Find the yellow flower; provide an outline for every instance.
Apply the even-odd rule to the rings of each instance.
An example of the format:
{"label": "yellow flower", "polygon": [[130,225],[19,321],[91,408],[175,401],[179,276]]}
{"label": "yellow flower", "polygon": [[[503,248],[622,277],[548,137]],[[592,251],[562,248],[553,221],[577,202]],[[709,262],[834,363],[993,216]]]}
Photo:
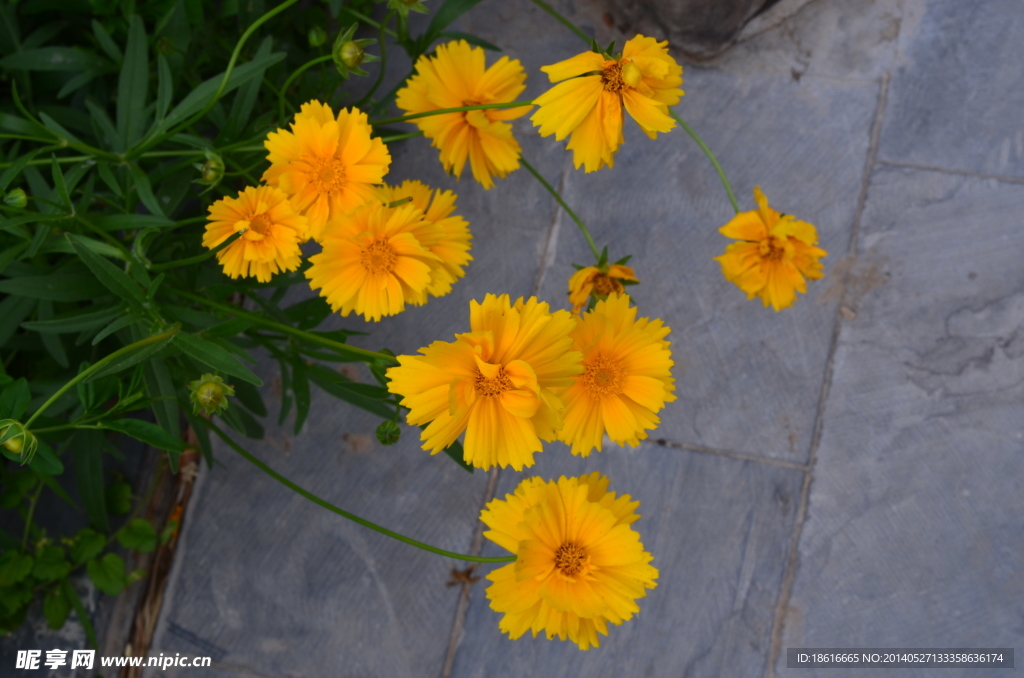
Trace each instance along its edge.
{"label": "yellow flower", "polygon": [[620,59],[608,60],[596,52],[586,52],[561,62],[541,68],[556,85],[533,101],[540,108],[530,117],[542,136],[554,135],[559,141],[571,134],[567,148],[574,151],[574,163],[577,169],[583,164],[587,172],[597,171],[606,165],[614,166],[614,154],[623,140],[622,129],[624,118],[623,107],[651,139],[659,132],[669,132],[676,124],[669,115],[668,106],[676,105],[682,96],[682,69],[668,53],[667,41],[658,43],[654,38],[638,35],[626,42]]}
{"label": "yellow flower", "polygon": [[815,246],[818,240],[816,229],[812,224],[797,220],[791,215],[782,215],[770,207],[759,186],[753,191],[759,209],[738,214],[719,230],[724,236],[740,241],[728,245],[724,254],[714,259],[721,264],[724,277],[733,282],[751,298],[759,295],[765,307],[771,304],[776,312],[793,304],[797,292],[806,293],[806,278],[819,279],[824,276],[823,266],[818,259],[827,255],[826,251]]}
{"label": "yellow flower", "polygon": [[[397,93],[396,106],[408,114],[483,104],[512,102],[525,88],[525,73],[519,61],[503,57],[490,67],[485,69],[485,54],[483,48],[471,48],[467,41],[457,40],[437,47],[436,56],[420,56],[415,65],[416,73],[408,81],[408,85]],[[491,109],[441,114],[412,120],[440,152],[440,159],[445,169],[459,178],[468,159],[475,179],[487,190],[494,185],[492,174],[502,178],[519,167],[520,146],[512,135],[512,127],[508,122],[529,112],[529,106],[504,109]]]}
{"label": "yellow flower", "polygon": [[464,456],[467,463],[485,470],[495,465],[520,469],[533,464],[533,454],[542,450],[541,440],[552,441],[561,425],[562,401],[557,394],[572,384],[572,378],[581,372],[580,353],[572,350],[573,317],[564,309],[551,313],[547,304],[533,297],[511,303],[508,295],[487,294],[482,303],[470,302],[470,332],[456,335],[454,342],[437,341],[419,351],[421,355],[398,357],[400,366],[388,369],[389,390],[403,397],[401,404],[409,408],[408,423],[414,425],[429,424],[420,436],[425,448],[435,454],[449,446],[465,431]]}
{"label": "yellow flower", "polygon": [[427,294],[439,297],[448,294],[452,288],[452,284],[464,275],[463,269],[473,258],[469,255],[471,236],[468,223],[462,216],[454,215],[456,195],[450,191],[432,190],[421,181],[408,180],[396,187],[386,185],[378,191],[381,198],[387,204],[406,198],[412,198],[411,204],[423,212],[423,223],[413,233],[423,246],[439,258],[431,264],[431,279],[421,300],[411,302],[419,305],[425,303]]}
{"label": "yellow flower", "polygon": [[430,282],[432,267],[437,258],[422,245],[413,233],[423,227],[422,212],[412,205],[390,208],[375,199],[344,218],[330,223],[324,231],[322,252],[309,258],[312,265],[305,273],[313,290],[321,289],[320,295],[326,298],[334,311],[346,316],[354,310],[368,320],[377,320],[403,311],[407,302],[421,298]]}
{"label": "yellow flower", "polygon": [[535,638],[542,629],[549,638],[569,639],[583,650],[599,646],[598,633],[607,635],[607,623],[618,625],[640,610],[635,601],[656,585],[658,570],[648,563],[653,560],[630,525],[641,517],[634,512],[639,505],[627,495],[619,496],[607,490],[609,479],[596,472],[586,476],[547,481],[537,478],[525,479],[513,494],[490,502],[481,514],[481,520],[491,529],[484,533],[487,538],[517,555],[517,560],[487,575],[491,583],[486,593],[493,610],[504,614],[498,627],[515,640],[529,630]]}
{"label": "yellow flower", "polygon": [[223,267],[224,273],[232,278],[255,277],[260,282],[267,282],[279,271],[292,271],[299,267],[301,255],[299,243],[306,239],[307,219],[297,214],[282,191],[272,186],[246,187],[236,198],[225,197],[210,205],[203,245],[212,250],[236,233],[243,233],[241,237],[217,253],[217,258]]}
{"label": "yellow flower", "polygon": [[611,295],[581,317],[572,335],[576,348],[583,353],[584,372],[563,395],[566,409],[559,439],[570,445],[572,453],[586,457],[593,449],[602,450],[604,434],[619,445],[628,444],[635,447],[660,423],[657,413],[669,402],[675,401],[674,384],[670,371],[674,364],[666,337],[670,331],[660,320],[636,319],[637,311],[627,295]]}
{"label": "yellow flower", "polygon": [[573,306],[573,313],[577,315],[588,302],[591,294],[601,300],[611,293],[624,294],[624,287],[620,280],[639,282],[632,268],[628,266],[613,264],[605,272],[595,266],[586,267],[579,270],[571,276],[568,283],[569,295],[569,301]]}
{"label": "yellow flower", "polygon": [[309,237],[319,241],[326,221],[338,219],[368,201],[375,199],[375,184],[381,184],[391,162],[391,156],[380,138],[372,138],[366,114],[355,108],[339,110],[336,119],[330,107],[317,101],[312,101],[302,105],[289,131],[282,129],[270,133],[264,144],[269,152],[268,159],[271,164],[262,177],[264,182],[281,188],[289,197],[297,211],[309,218]]}

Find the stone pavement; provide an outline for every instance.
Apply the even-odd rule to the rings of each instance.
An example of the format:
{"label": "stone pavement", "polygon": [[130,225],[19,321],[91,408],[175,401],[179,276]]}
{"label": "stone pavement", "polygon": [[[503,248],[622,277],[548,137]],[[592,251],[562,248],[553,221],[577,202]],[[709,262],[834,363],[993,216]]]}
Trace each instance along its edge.
{"label": "stone pavement", "polygon": [[[630,120],[615,168],[588,175],[574,170],[563,144],[540,138],[525,118],[515,126],[526,157],[560,189],[615,258],[628,253],[643,284],[632,291],[643,315],[662,317],[671,328],[679,399],[662,412],[662,427],[637,450],[613,446],[582,461],[553,444],[526,473],[467,474],[442,456],[427,456],[408,427],[395,447],[381,447],[372,436],[377,420],[317,393],[303,434],[270,427],[268,440],[248,448],[283,474],[329,501],[430,544],[465,553],[480,547],[479,509],[489,497],[510,492],[524,476],[608,472],[614,489],[642,501],[638,529],[660,572],[659,584],[641,603],[641,612],[585,654],[566,642],[502,637],[483,586],[445,586],[456,563],[395,542],[332,515],[281,487],[225,447],[196,490],[153,650],[213,657],[214,669],[151,671],[146,676],[287,677],[586,676],[861,676],[852,670],[786,668],[786,647],[1024,647],[1024,227],[1024,8],[1018,0],[816,0],[774,26],[769,14],[746,39],[710,66],[686,66],[682,114],[716,151],[746,210],[759,184],[775,206],[818,225],[828,274],[790,309],[776,314],[723,280],[715,260],[728,242],[716,230],[732,215],[715,173],[694,143],[679,130],[649,142]],[[366,346],[408,352],[468,328],[467,302],[488,292],[533,295],[562,306],[572,263],[588,264],[588,251],[573,224],[524,170],[512,174],[492,191],[446,176],[425,140],[414,139],[395,149],[392,182],[411,177],[458,191],[460,208],[474,228],[474,261],[451,295],[375,325]],[[527,68],[530,97],[547,88],[539,67],[582,51],[579,41],[525,0],[482,3],[461,26],[498,44]],[[589,0],[563,0],[557,6],[601,41],[631,37],[608,29]],[[268,408],[276,409],[275,365],[261,365]],[[934,676],[927,668],[884,671],[887,676]],[[979,675],[967,669],[946,669],[943,677]],[[351,317],[336,325],[362,329]],[[502,554],[488,541],[483,555]]]}

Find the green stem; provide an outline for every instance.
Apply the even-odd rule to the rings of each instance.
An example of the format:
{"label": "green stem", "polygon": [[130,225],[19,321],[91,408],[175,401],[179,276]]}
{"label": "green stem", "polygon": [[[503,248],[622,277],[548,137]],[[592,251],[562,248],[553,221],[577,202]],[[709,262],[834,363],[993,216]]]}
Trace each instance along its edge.
{"label": "green stem", "polygon": [[123,355],[141,347],[167,339],[179,332],[179,328],[175,327],[159,334],[151,336],[128,345],[108,355],[81,372],[65,384],[45,402],[40,406],[28,421],[23,425],[29,429],[33,421],[37,418],[68,390],[92,374],[103,368]]}
{"label": "green stem", "polygon": [[368,122],[372,126],[377,126],[403,122],[430,116],[451,113],[477,110],[513,108],[533,105],[533,101],[517,101],[515,102],[482,104],[451,108],[440,109],[411,114],[403,116],[373,121]]}
{"label": "green stem", "polygon": [[366,15],[350,8],[350,7],[343,5],[340,9],[346,13],[364,23],[374,28],[381,30],[386,34],[397,39],[397,34],[393,31],[383,26],[382,25]]}
{"label": "green stem", "polygon": [[596,260],[600,260],[601,254],[587,228],[582,221],[565,202],[557,191],[521,156],[520,161],[523,166],[543,185],[559,204],[574,221],[582,232],[594,255]]}
{"label": "green stem", "polygon": [[717,172],[730,201],[736,213],[741,212],[730,184],[723,169],[714,155],[703,141],[691,127],[671,108],[669,108],[670,114],[689,135],[700,147],[711,162]]}
{"label": "green stem", "polygon": [[182,267],[201,262],[213,257],[217,253],[224,249],[237,240],[242,236],[243,232],[237,232],[211,250],[195,256],[165,263],[153,265],[149,267],[151,271],[161,271],[171,268]]}
{"label": "green stem", "polygon": [[548,4],[542,0],[531,0],[543,10],[552,16],[584,41],[589,46],[593,45],[594,40],[584,33],[574,24],[564,17]]}
{"label": "green stem", "polygon": [[416,137],[423,136],[423,131],[416,131],[418,132],[381,137],[381,141],[386,144],[403,140]]}
{"label": "green stem", "polygon": [[0,139],[8,139],[21,140],[34,141],[42,143],[47,143],[52,142],[52,139],[15,134],[0,134]]}
{"label": "green stem", "polygon": [[174,294],[211,308],[249,320],[255,324],[264,326],[304,340],[310,343],[351,355],[363,360],[383,361],[394,365],[398,364],[397,360],[389,355],[375,352],[334,341],[263,317],[257,314],[245,311],[236,307],[217,302],[180,290],[173,290]]}
{"label": "green stem", "polygon": [[180,124],[175,128],[139,147],[130,150],[126,156],[129,160],[139,156],[147,148],[153,146],[191,126],[200,120],[214,107],[226,88],[242,49],[249,38],[258,28],[275,16],[297,2],[299,0],[286,0],[265,13],[251,25],[242,35],[236,44],[224,74],[214,94],[204,107],[191,118]]}
{"label": "green stem", "polygon": [[311,60],[302,65],[291,74],[279,91],[279,118],[280,124],[284,125],[286,120],[285,110],[286,104],[285,96],[288,89],[296,79],[302,75],[307,70],[315,65],[332,59],[332,55],[328,54]]}
{"label": "green stem", "polygon": [[213,423],[203,419],[203,423],[234,450],[244,458],[269,476],[298,494],[320,506],[345,518],[379,533],[418,548],[443,556],[465,561],[485,563],[507,563],[516,561],[516,556],[492,557],[471,556],[444,550],[413,539],[378,525],[340,508],[320,498],[279,474],[236,443]]}
{"label": "green stem", "polygon": [[32,524],[32,520],[37,502],[44,486],[43,482],[39,481],[34,493],[30,500],[29,507],[26,517],[26,521],[21,546],[22,551],[26,550]]}
{"label": "green stem", "polygon": [[364,103],[370,101],[372,96],[381,85],[386,68],[387,58],[386,42],[384,37],[385,33],[385,29],[395,10],[391,10],[386,15],[381,25],[378,40],[381,52],[378,72],[378,76],[369,91],[354,104],[355,108],[360,108]]}

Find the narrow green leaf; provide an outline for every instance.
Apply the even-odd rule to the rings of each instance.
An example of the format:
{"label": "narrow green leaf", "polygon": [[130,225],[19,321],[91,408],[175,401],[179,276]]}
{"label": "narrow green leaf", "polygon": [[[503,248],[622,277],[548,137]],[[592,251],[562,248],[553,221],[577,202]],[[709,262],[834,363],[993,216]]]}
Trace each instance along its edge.
{"label": "narrow green leaf", "polygon": [[63,302],[74,302],[92,299],[104,293],[104,288],[88,271],[73,267],[68,267],[62,270],[42,275],[21,276],[0,281],[0,293],[6,293],[14,296]]}
{"label": "narrow green leaf", "polygon": [[88,98],[85,103],[86,108],[89,110],[92,122],[98,138],[102,139],[108,146],[115,146],[119,144],[120,137],[109,117],[106,111]]}
{"label": "narrow green leaf", "polygon": [[157,124],[166,117],[172,100],[173,94],[173,78],[168,61],[161,52],[157,55],[158,71],[158,83],[157,94],[156,117]]}
{"label": "narrow green leaf", "polygon": [[[59,335],[55,334],[43,334],[41,338],[43,346],[56,363],[65,368],[69,366],[68,358],[61,339]],[[39,302],[38,307],[38,320],[45,321],[53,318],[53,302],[44,300]]]}
{"label": "narrow green leaf", "polygon": [[[109,165],[104,162],[99,162],[97,166],[98,173],[103,181],[118,198],[123,197],[123,192],[121,187]],[[122,216],[129,217],[133,215],[113,215],[116,216]],[[94,223],[101,221],[103,218],[94,220]]]}
{"label": "narrow green leaf", "polygon": [[83,312],[80,311],[46,320],[28,321],[21,323],[22,327],[31,331],[50,334],[60,334],[73,333],[97,328],[124,314],[124,307],[111,307],[97,310],[87,309]]}
{"label": "narrow green leaf", "polygon": [[299,359],[293,362],[292,389],[294,394],[296,407],[296,413],[294,431],[295,435],[298,435],[309,413],[311,399],[309,382],[304,363]]}
{"label": "narrow green leaf", "polygon": [[60,137],[77,143],[82,143],[81,140],[71,133],[46,113],[40,112],[39,117],[45,127],[56,134]]}
{"label": "narrow green leaf", "polygon": [[456,20],[463,14],[479,4],[482,0],[445,0],[437,11],[424,35],[428,36],[428,44],[434,40],[445,28]]}
{"label": "narrow green leaf", "polygon": [[184,441],[172,436],[162,428],[152,423],[137,419],[117,419],[110,421],[104,421],[100,424],[105,428],[123,433],[132,437],[153,447],[180,455],[185,449]]}
{"label": "narrow green leaf", "polygon": [[31,395],[27,380],[23,377],[6,385],[0,393],[0,419],[10,418],[20,421],[31,401]]}
{"label": "narrow green leaf", "polygon": [[67,71],[71,72],[86,71],[103,71],[109,63],[103,58],[80,49],[63,47],[43,47],[43,48],[24,50],[7,56],[0,60],[0,68],[12,70],[39,71]]}
{"label": "narrow green leaf", "polygon": [[394,407],[383,402],[389,395],[383,387],[357,383],[348,380],[338,373],[318,365],[307,366],[308,377],[324,391],[344,401],[348,402],[385,419],[393,419],[395,415]]}
{"label": "narrow green leaf", "polygon": [[131,148],[142,135],[147,96],[149,67],[147,37],[142,19],[137,15],[132,15],[125,52],[118,84],[117,116],[117,127],[122,149]]}
{"label": "narrow green leaf", "polygon": [[97,254],[84,243],[86,238],[73,234],[66,234],[75,251],[86,265],[106,288],[137,309],[141,309],[145,302],[145,296],[143,291],[124,271],[119,269]]}
{"label": "narrow green leaf", "polygon": [[135,181],[135,188],[139,195],[139,199],[154,216],[167,218],[159,202],[154,194],[148,177],[139,166],[131,163],[130,168]]}
{"label": "narrow green leaf", "polygon": [[239,402],[251,412],[257,416],[262,417],[267,417],[267,410],[260,393],[258,389],[250,384],[242,382],[233,384],[235,391],[235,395]]}
{"label": "narrow green leaf", "polygon": [[65,182],[63,173],[55,155],[51,155],[52,165],[51,171],[55,189],[59,198],[69,212],[73,209],[67,186]]}
{"label": "narrow green leaf", "polygon": [[[152,400],[151,406],[159,426],[171,436],[176,439],[180,437],[179,409],[176,393],[176,388],[169,371],[163,360],[156,358],[146,362],[143,366],[143,377],[147,396]],[[172,471],[176,472],[177,457],[171,454]]]}
{"label": "narrow green leaf", "polygon": [[87,572],[97,589],[110,595],[118,595],[124,589],[126,582],[125,564],[121,557],[113,553],[107,553],[103,558],[90,560],[87,564]]}
{"label": "narrow green leaf", "polygon": [[164,216],[160,216],[136,214],[115,214],[96,218],[91,220],[94,225],[106,231],[132,230],[154,228],[167,228],[175,226],[175,222]]}
{"label": "narrow green leaf", "polygon": [[[233,101],[231,111],[228,117],[228,123],[223,132],[227,138],[232,138],[240,134],[245,128],[250,118],[262,85],[262,80],[265,67],[256,76],[240,88]],[[262,42],[254,57],[257,60],[265,58],[270,55],[273,43],[272,37],[268,36]]]}
{"label": "narrow green leaf", "polygon": [[71,603],[68,599],[63,587],[59,585],[49,591],[46,595],[43,602],[43,612],[50,628],[55,630],[62,628],[71,610]]}
{"label": "narrow green leaf", "polygon": [[110,528],[105,499],[105,489],[102,455],[109,444],[102,432],[91,430],[81,430],[76,432],[72,449],[76,480],[84,508],[91,524],[102,532],[108,532]]}
{"label": "narrow green leaf", "polygon": [[64,465],[47,442],[41,439],[38,442],[37,450],[29,463],[29,467],[33,470],[41,474],[55,476],[62,474],[64,470]]}
{"label": "narrow green leaf", "polygon": [[57,94],[57,99],[62,99],[88,84],[100,74],[93,71],[87,71],[78,74],[69,79],[61,88]]}
{"label": "narrow green leaf", "polygon": [[4,318],[0,325],[0,346],[4,346],[14,334],[18,327],[18,323],[28,316],[34,309],[38,302],[33,299],[12,295],[0,302],[0,318]]}
{"label": "narrow green leaf", "polygon": [[229,352],[212,342],[194,335],[182,332],[174,335],[174,344],[188,355],[216,370],[220,371],[258,386],[262,385],[262,381]]}
{"label": "narrow green leaf", "polygon": [[150,552],[155,549],[157,542],[157,534],[151,522],[141,518],[135,518],[118,531],[117,538],[120,544],[128,549],[144,552]]}
{"label": "narrow green leaf", "polygon": [[0,176],[0,191],[5,191],[13,179],[20,175],[25,166],[39,154],[42,152],[43,148],[37,148],[14,160],[11,166],[6,169]]}
{"label": "narrow green leaf", "polygon": [[[0,252],[0,273],[3,273],[10,264],[21,256],[28,248],[29,244],[24,242],[20,244],[8,247]],[[0,345],[4,344],[7,340],[2,340]]]}
{"label": "narrow green leaf", "polygon": [[228,409],[221,412],[220,416],[232,429],[248,438],[257,440],[264,438],[264,430],[261,424],[250,414],[244,408],[238,407],[229,407]]}
{"label": "narrow green leaf", "polygon": [[170,344],[173,337],[168,337],[157,342],[140,347],[123,355],[119,358],[93,374],[87,377],[85,381],[89,382],[97,380],[109,375],[114,374],[139,363],[147,359],[156,354]]}
{"label": "narrow green leaf", "polygon": [[105,327],[94,335],[90,344],[95,346],[108,336],[114,333],[139,322],[139,318],[127,312],[112,321]]}
{"label": "narrow green leaf", "polygon": [[116,44],[102,24],[98,21],[94,19],[92,22],[93,31],[99,45],[111,60],[117,63],[122,62],[124,57],[120,47]]}

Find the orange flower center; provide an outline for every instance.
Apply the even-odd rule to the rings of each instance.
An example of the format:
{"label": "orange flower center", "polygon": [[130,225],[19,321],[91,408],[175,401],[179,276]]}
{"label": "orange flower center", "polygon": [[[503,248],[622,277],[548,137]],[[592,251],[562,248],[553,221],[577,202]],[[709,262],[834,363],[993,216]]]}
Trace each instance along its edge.
{"label": "orange flower center", "polygon": [[586,565],[588,559],[586,551],[583,547],[571,542],[567,542],[559,546],[555,553],[555,565],[561,574],[567,577],[572,577],[580,573]]}
{"label": "orange flower center", "polygon": [[584,363],[584,372],[580,379],[587,390],[593,395],[600,397],[608,395],[616,395],[622,392],[623,368],[619,361],[609,359],[599,355],[594,360]]}
{"label": "orange flower center", "polygon": [[375,240],[372,244],[361,252],[361,263],[364,268],[372,274],[378,275],[383,274],[388,274],[392,272],[398,255],[394,248],[387,241],[381,240]]}
{"label": "orange flower center", "polygon": [[775,236],[769,236],[759,243],[759,253],[762,258],[771,261],[778,261],[784,258],[785,254],[785,244],[783,240]]}
{"label": "orange flower center", "polygon": [[624,291],[622,284],[608,274],[600,273],[593,279],[594,291],[597,295],[607,295],[614,292],[621,293]]}
{"label": "orange flower center", "polygon": [[345,167],[340,158],[332,156],[325,158],[316,158],[311,163],[312,182],[319,193],[333,193],[340,192],[346,183],[346,176]]}
{"label": "orange flower center", "polygon": [[632,88],[639,84],[642,79],[642,72],[640,68],[630,61],[611,62],[603,68],[601,79],[604,89],[609,92],[618,93],[627,88]]}
{"label": "orange flower center", "polygon": [[262,236],[268,235],[272,225],[272,221],[267,213],[261,213],[253,216],[249,221],[249,228]]}
{"label": "orange flower center", "polygon": [[475,380],[475,386],[477,393],[483,396],[498,396],[505,392],[514,388],[510,379],[506,374],[503,367],[498,370],[496,377],[488,379],[477,369]]}

